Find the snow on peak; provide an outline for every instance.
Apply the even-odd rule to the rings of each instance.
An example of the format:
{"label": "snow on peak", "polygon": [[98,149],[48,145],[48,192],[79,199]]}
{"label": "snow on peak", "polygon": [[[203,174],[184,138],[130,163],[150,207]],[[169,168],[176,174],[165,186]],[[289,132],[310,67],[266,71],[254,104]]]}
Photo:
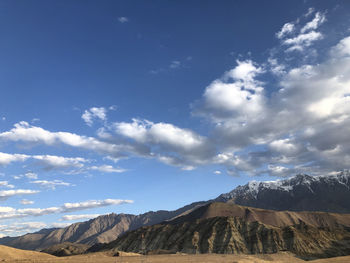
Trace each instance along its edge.
{"label": "snow on peak", "polygon": [[344,186],[348,187],[350,180],[350,173],[348,169],[343,171],[326,175],[322,175],[312,176],[305,174],[299,174],[283,180],[279,179],[274,181],[265,181],[259,182],[254,180],[243,186],[239,186],[232,191],[226,194],[221,195],[221,198],[227,199],[231,199],[237,196],[247,195],[252,196],[256,199],[260,191],[264,189],[267,189],[283,191],[293,191],[294,187],[301,185],[306,187],[312,192],[311,183],[326,183],[330,184],[335,183],[343,184]]}

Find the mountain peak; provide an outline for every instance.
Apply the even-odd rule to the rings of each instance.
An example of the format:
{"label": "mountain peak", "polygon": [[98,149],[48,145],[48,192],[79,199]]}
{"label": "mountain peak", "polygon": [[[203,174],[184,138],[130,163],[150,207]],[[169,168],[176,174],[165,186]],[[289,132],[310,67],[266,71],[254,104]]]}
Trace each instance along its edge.
{"label": "mountain peak", "polygon": [[216,201],[226,202],[232,199],[236,204],[251,206],[261,208],[279,210],[290,210],[299,211],[303,210],[318,211],[338,212],[343,213],[350,212],[350,204],[346,204],[350,197],[350,173],[347,169],[343,171],[333,174],[312,176],[305,174],[298,174],[286,179],[280,179],[273,181],[252,181],[243,186],[239,186],[230,192],[219,196]]}

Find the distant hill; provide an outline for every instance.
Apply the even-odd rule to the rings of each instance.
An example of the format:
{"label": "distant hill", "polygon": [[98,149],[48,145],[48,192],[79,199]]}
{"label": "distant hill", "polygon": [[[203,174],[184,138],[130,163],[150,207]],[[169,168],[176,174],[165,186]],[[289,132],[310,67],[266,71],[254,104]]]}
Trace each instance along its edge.
{"label": "distant hill", "polygon": [[1,245],[0,246],[0,257],[1,261],[9,261],[24,262],[28,262],[28,260],[33,260],[34,263],[36,261],[34,260],[39,260],[41,262],[46,262],[43,260],[51,260],[55,258],[54,256],[46,254],[47,253],[42,253],[34,251],[27,251]]}
{"label": "distant hill", "polygon": [[[8,237],[0,238],[0,244],[22,249],[35,250],[41,250],[57,244],[68,242],[85,244],[90,246],[95,244],[111,242],[124,233],[137,229],[143,226],[148,226],[158,224],[164,221],[169,221],[187,214],[200,207],[213,202],[235,203],[241,205],[266,209],[297,211],[318,211],[342,213],[350,213],[350,174],[347,170],[336,175],[319,176],[297,175],[288,179],[266,182],[259,182],[253,181],[243,186],[239,186],[230,192],[222,195],[212,200],[197,202],[173,211],[167,211],[163,210],[154,212],[148,212],[140,215],[122,214],[114,214],[104,215],[88,221],[73,224],[67,227],[59,229],[44,229],[36,233],[32,233],[17,237]],[[260,216],[256,221],[264,222]],[[236,216],[220,214],[219,216]]]}
{"label": "distant hill", "polygon": [[285,212],[244,207],[233,204],[217,203],[212,203],[199,208],[189,214],[161,224],[141,228],[127,233],[110,243],[100,247],[100,251],[118,251],[151,253],[155,251],[166,251],[170,253],[180,252],[187,253],[232,253],[239,254],[274,253],[287,250],[305,258],[315,258],[348,255],[350,251],[350,214],[335,214],[319,212]]}
{"label": "distant hill", "polygon": [[44,229],[34,233],[25,234],[25,235],[17,237],[8,237],[0,238],[0,244],[22,249],[33,250],[42,250],[57,244],[66,243],[64,242],[92,245],[98,243],[106,243],[114,240],[120,235],[128,231],[136,229],[143,226],[153,225],[164,221],[187,213],[197,207],[206,203],[207,202],[198,202],[186,206],[174,211],[166,211],[148,212],[140,215],[122,214],[113,214],[103,215],[91,220],[79,223],[75,223],[67,227],[58,229]]}
{"label": "distant hill", "polygon": [[57,244],[43,250],[41,252],[47,253],[52,255],[60,257],[76,255],[84,254],[86,251],[90,246],[85,244],[74,243],[64,242],[66,243]]}

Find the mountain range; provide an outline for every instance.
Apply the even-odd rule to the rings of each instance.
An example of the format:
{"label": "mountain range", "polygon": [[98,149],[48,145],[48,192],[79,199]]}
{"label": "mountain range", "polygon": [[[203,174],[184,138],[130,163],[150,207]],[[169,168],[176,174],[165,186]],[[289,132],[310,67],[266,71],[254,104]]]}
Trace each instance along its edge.
{"label": "mountain range", "polygon": [[[0,244],[22,249],[35,250],[41,250],[66,242],[83,244],[100,249],[105,249],[100,244],[114,242],[117,248],[124,248],[128,251],[140,250],[140,244],[127,247],[119,240],[128,238],[145,229],[153,233],[152,227],[160,229],[164,227],[179,233],[191,222],[202,222],[197,227],[202,226],[203,230],[194,231],[191,238],[196,240],[197,231],[199,236],[205,231],[211,229],[211,234],[216,226],[225,229],[231,229],[233,224],[237,224],[250,233],[252,227],[264,230],[255,234],[258,241],[260,235],[265,235],[269,240],[278,236],[278,250],[290,249],[287,245],[286,233],[292,231],[295,235],[299,235],[305,224],[310,231],[322,228],[328,241],[337,242],[329,237],[330,233],[329,229],[336,229],[342,233],[340,236],[347,238],[348,219],[339,220],[348,216],[334,215],[329,213],[350,213],[350,174],[348,170],[335,175],[319,176],[297,175],[288,179],[266,182],[259,182],[253,181],[243,186],[239,186],[230,192],[211,200],[193,203],[174,211],[164,211],[148,212],[140,215],[122,214],[114,214],[104,215],[88,221],[73,224],[67,227],[58,229],[47,229],[17,237],[5,237],[0,239]],[[316,214],[308,212],[295,214],[291,212],[281,212],[261,210],[254,210],[237,205],[274,210],[305,211],[318,211],[329,212],[320,217],[315,217]],[[198,249],[190,251],[230,251],[226,248],[207,250],[198,245]],[[230,244],[243,253],[245,251],[256,251],[249,248],[237,248],[238,244],[232,244],[226,240]],[[220,203],[237,204],[233,207],[220,207]],[[158,245],[151,248],[158,249],[165,249]],[[240,231],[241,239],[247,241],[243,238],[244,234]],[[172,250],[176,247],[169,247],[165,250]],[[239,235],[235,232],[226,235]],[[190,242],[184,239],[180,242]],[[186,251],[189,247],[183,246]],[[293,226],[293,230],[287,230]],[[158,238],[157,234],[153,235]]]}
{"label": "mountain range", "polygon": [[279,211],[240,206],[235,204],[214,202],[201,207],[188,214],[160,224],[141,228],[124,234],[114,241],[96,248],[92,247],[88,251],[122,251],[152,254],[153,253],[177,253],[177,252],[194,254],[201,253],[258,254],[263,253],[274,253],[287,250],[299,256],[307,259],[347,255],[350,253],[350,214],[339,214],[323,212],[301,212]]}

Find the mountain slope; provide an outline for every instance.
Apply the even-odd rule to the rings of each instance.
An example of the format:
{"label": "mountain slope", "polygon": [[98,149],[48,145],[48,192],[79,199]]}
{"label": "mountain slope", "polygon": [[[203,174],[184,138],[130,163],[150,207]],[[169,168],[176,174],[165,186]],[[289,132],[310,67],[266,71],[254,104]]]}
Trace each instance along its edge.
{"label": "mountain slope", "polygon": [[297,175],[288,179],[266,182],[260,182],[252,181],[243,186],[239,186],[230,192],[219,196],[215,201],[225,202],[232,201],[240,205],[277,210],[306,211],[319,211],[341,213],[350,213],[350,180],[350,174],[348,170],[335,175],[319,176]]}
{"label": "mountain slope", "polygon": [[206,203],[207,202],[198,202],[186,206],[174,211],[166,211],[148,212],[140,215],[122,214],[114,214],[104,215],[88,221],[73,224],[67,227],[59,229],[44,229],[38,232],[12,238],[6,237],[0,239],[0,244],[22,249],[35,250],[42,250],[49,247],[66,242],[92,245],[98,243],[107,243],[116,239],[120,235],[128,231],[136,229],[142,226],[146,226],[156,224],[161,222],[187,213],[197,207]]}
{"label": "mountain slope", "polygon": [[350,214],[335,214],[312,212],[299,213],[295,212],[281,212],[237,206],[233,204],[214,203],[197,209],[189,214],[161,224],[140,228],[125,234],[114,241],[104,246],[101,250],[120,250],[130,252],[144,252],[161,251],[191,253],[243,253],[247,254],[256,253],[274,253],[279,251],[288,250],[300,256],[309,258],[347,255],[350,251]]}

